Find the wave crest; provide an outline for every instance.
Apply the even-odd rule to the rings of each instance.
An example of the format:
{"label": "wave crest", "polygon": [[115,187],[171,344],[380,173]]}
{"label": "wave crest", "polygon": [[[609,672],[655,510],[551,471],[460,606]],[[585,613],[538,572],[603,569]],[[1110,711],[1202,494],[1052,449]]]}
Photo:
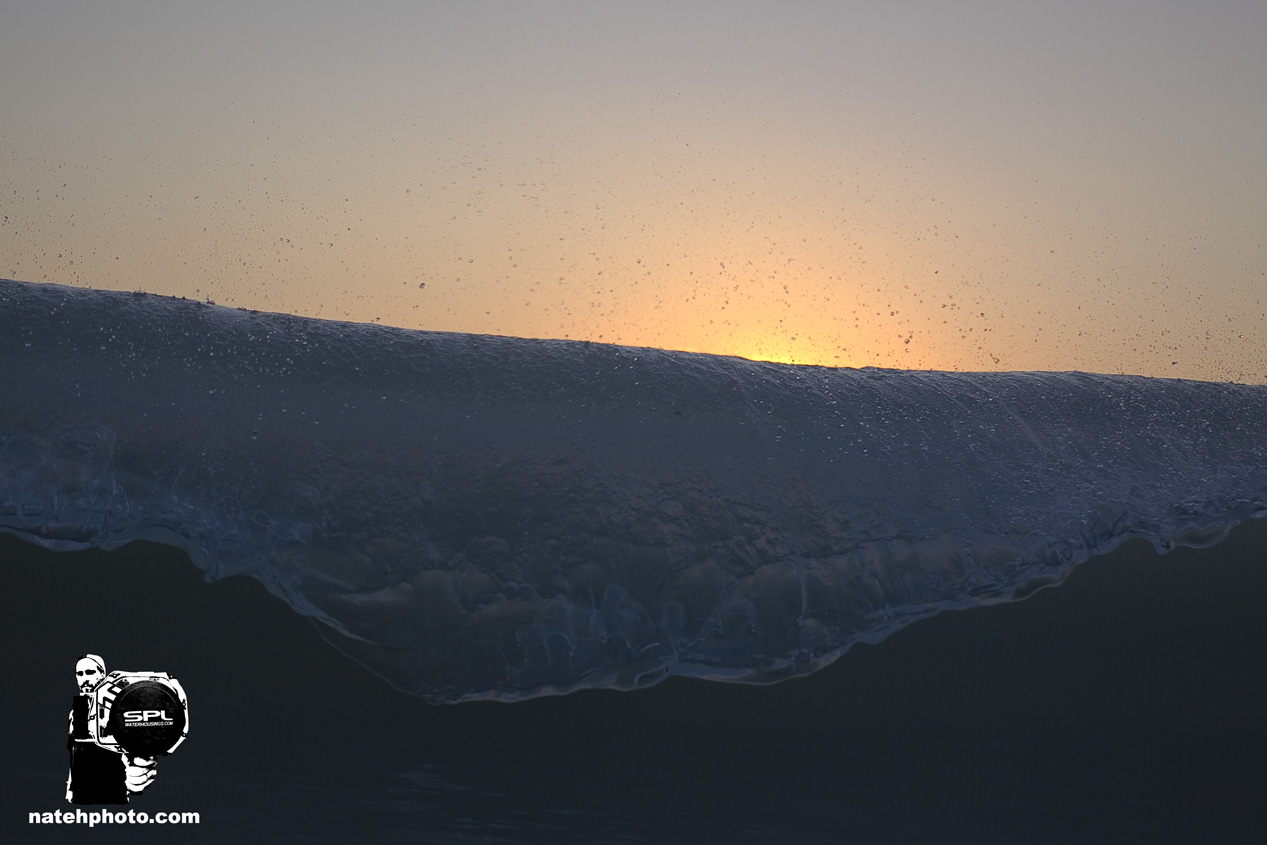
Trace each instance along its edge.
{"label": "wave crest", "polygon": [[1068,373],[939,373],[817,368],[616,346],[420,332],[243,312],[183,300],[0,281],[0,377],[12,387],[0,405],[0,529],[55,549],[114,547],[141,537],[179,545],[212,577],[250,573],[299,612],[319,620],[328,640],[396,685],[434,701],[522,698],[588,687],[637,688],[675,674],[760,684],[814,671],[859,641],[876,642],[911,621],[945,610],[1019,598],[1061,580],[1078,562],[1140,536],[1162,549],[1214,543],[1242,520],[1267,514],[1267,387]]}

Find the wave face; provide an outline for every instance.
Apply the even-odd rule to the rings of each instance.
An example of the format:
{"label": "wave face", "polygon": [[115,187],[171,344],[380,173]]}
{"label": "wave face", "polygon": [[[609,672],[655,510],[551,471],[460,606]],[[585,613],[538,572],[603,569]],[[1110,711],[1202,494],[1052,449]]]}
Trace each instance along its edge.
{"label": "wave face", "polygon": [[1267,516],[1267,387],[1074,373],[943,373],[818,368],[649,349],[413,331],[241,311],[177,299],[0,280],[0,529],[56,550],[119,546],[140,537],[180,546],[212,578],[247,573],[320,626],[332,643],[400,688],[436,702],[521,698],[593,687],[635,689],[677,675],[762,684],[815,671],[859,641],[876,642],[905,624],[940,611],[1018,598],[1062,579],[1075,564],[1138,536],[1161,548],[1214,543],[1245,518]]}

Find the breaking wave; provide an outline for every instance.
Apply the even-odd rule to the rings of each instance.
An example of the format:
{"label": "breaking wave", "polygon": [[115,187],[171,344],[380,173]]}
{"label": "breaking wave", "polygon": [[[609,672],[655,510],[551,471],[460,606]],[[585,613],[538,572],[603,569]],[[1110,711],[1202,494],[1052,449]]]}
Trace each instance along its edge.
{"label": "breaking wave", "polygon": [[608,345],[411,331],[235,310],[185,300],[0,280],[0,529],[55,550],[117,547],[138,538],[178,545],[212,578],[248,573],[320,627],[330,642],[398,687],[437,702],[523,698],[590,687],[637,688],[677,675],[762,684],[808,673],[917,619],[942,611],[1020,598],[1063,579],[1077,563],[1140,536],[1161,549],[1212,544],[1245,519],[1267,515],[1267,387],[1072,373],[945,373],[820,368]]}

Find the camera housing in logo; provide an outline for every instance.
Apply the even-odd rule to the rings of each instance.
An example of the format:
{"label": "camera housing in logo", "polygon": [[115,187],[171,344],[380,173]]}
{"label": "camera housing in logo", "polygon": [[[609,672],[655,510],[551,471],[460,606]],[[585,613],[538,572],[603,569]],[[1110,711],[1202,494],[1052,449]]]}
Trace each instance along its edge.
{"label": "camera housing in logo", "polygon": [[164,672],[128,672],[116,671],[108,674],[93,693],[96,700],[96,743],[101,746],[123,751],[135,757],[151,758],[172,753],[187,737],[189,724],[187,698],[179,682]]}

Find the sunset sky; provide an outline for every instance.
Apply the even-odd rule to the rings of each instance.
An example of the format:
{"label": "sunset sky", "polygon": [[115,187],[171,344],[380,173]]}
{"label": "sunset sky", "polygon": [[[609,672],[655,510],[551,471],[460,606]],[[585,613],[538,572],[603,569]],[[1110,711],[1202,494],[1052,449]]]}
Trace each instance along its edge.
{"label": "sunset sky", "polygon": [[210,299],[225,305],[422,329],[600,341],[828,365],[977,370],[1071,369],[1267,383],[1267,3],[1245,2],[431,3],[3,3],[0,18],[0,277]]}

